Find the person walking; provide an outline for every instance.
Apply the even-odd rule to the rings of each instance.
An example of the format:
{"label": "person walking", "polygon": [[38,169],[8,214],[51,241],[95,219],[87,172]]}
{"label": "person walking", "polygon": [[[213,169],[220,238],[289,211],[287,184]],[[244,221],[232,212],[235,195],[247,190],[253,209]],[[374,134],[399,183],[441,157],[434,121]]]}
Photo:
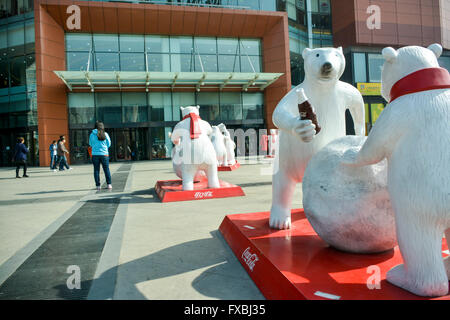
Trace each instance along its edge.
{"label": "person walking", "polygon": [[103,123],[97,121],[95,125],[95,129],[91,133],[89,139],[89,144],[92,149],[92,161],[94,169],[94,178],[97,190],[100,190],[100,163],[102,167],[105,175],[108,190],[109,189],[112,189],[110,169],[109,168],[109,152],[108,150],[111,145],[111,141],[109,135],[105,131]]}
{"label": "person walking", "polygon": [[65,170],[64,168],[71,170],[72,168],[68,165],[67,161],[66,154],[69,154],[69,151],[66,149],[65,144],[65,136],[60,136],[60,138],[57,144],[57,159],[54,168],[56,171],[56,167],[59,166],[59,171],[63,171]]}
{"label": "person walking", "polygon": [[23,166],[23,177],[30,177],[26,174],[27,168],[27,155],[29,152],[28,148],[25,146],[23,137],[19,137],[17,140],[17,143],[15,147],[15,151],[14,153],[13,160],[16,164],[16,178],[21,178],[19,175],[19,171],[21,166]]}
{"label": "person walking", "polygon": [[57,144],[56,140],[53,140],[52,144],[49,146],[50,156],[50,170],[51,170],[55,169],[53,167],[56,161],[57,155]]}

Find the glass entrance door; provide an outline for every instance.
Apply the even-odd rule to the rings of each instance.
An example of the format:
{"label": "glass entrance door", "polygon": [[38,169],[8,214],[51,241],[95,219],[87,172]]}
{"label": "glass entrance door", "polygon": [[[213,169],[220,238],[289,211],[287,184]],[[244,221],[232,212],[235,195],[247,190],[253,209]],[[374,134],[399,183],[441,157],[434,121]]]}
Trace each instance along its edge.
{"label": "glass entrance door", "polygon": [[127,128],[125,129],[116,129],[110,130],[111,134],[112,146],[110,150],[111,154],[111,160],[118,161],[130,161],[147,160],[149,159],[148,150],[148,128]]}

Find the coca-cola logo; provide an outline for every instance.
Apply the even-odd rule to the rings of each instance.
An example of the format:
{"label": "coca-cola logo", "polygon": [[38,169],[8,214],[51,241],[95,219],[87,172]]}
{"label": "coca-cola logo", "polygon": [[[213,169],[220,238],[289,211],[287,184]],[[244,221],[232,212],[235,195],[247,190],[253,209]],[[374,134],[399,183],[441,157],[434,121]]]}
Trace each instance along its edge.
{"label": "coca-cola logo", "polygon": [[196,199],[203,198],[211,198],[213,195],[212,191],[206,191],[204,192],[196,192],[194,195],[194,196]]}
{"label": "coca-cola logo", "polygon": [[252,272],[253,272],[253,269],[257,261],[259,261],[259,259],[257,255],[250,252],[250,247],[248,247],[242,254],[242,258]]}

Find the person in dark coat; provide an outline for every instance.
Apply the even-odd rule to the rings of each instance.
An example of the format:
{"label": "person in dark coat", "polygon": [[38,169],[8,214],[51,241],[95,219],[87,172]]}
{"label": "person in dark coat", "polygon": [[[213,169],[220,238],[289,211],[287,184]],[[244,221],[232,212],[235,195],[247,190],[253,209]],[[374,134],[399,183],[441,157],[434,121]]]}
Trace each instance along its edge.
{"label": "person in dark coat", "polygon": [[21,178],[19,175],[19,171],[21,166],[23,166],[23,177],[30,177],[26,174],[27,168],[27,155],[29,152],[28,148],[25,146],[23,137],[19,137],[17,140],[17,145],[16,143],[15,150],[13,160],[16,164],[16,178]]}

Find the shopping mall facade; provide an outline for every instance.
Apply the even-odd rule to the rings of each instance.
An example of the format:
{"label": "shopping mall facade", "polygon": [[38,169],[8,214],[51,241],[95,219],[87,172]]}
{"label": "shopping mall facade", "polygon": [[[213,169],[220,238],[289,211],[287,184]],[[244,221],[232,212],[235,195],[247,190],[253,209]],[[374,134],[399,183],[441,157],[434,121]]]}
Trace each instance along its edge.
{"label": "shopping mall facade", "polygon": [[[427,45],[436,42],[442,43],[446,50],[440,61],[443,67],[450,68],[449,19],[444,0],[409,1],[407,5],[389,1],[328,0],[217,0],[142,1],[0,0],[0,166],[9,165],[15,137],[24,136],[31,152],[29,159],[30,164],[45,166],[49,163],[48,145],[62,135],[67,136],[72,164],[88,162],[87,141],[96,120],[103,121],[112,138],[111,159],[115,161],[169,158],[171,145],[167,134],[180,119],[179,106],[200,105],[201,117],[212,124],[225,123],[229,129],[257,130],[273,128],[271,117],[276,104],[292,86],[300,83],[304,77],[301,53],[305,47],[343,46],[347,61],[347,67],[343,79],[359,88],[366,100],[368,130],[386,103],[379,94],[381,50],[386,44],[397,47],[410,44]],[[383,28],[370,30],[366,25],[368,5],[380,2]]]}

